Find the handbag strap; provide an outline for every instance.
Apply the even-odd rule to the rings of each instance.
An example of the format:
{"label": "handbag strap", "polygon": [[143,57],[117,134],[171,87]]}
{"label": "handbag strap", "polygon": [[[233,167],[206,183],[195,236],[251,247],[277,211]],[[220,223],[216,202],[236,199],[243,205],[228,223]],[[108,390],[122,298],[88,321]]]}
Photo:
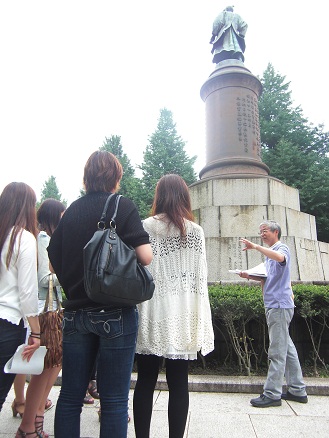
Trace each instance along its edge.
{"label": "handbag strap", "polygon": [[116,228],[115,217],[116,219],[119,203],[120,199],[122,196],[123,195],[118,195],[115,202],[115,210],[110,222],[111,229],[112,228]]}
{"label": "handbag strap", "polygon": [[[105,230],[106,226],[105,221],[106,216],[110,201],[114,195],[115,194],[110,194],[112,195],[109,195],[105,203],[101,217],[97,224],[97,228],[100,230]],[[119,195],[116,197],[115,204],[115,210],[110,222],[111,229],[116,227],[115,220],[117,213],[120,199],[123,195]]]}
{"label": "handbag strap", "polygon": [[60,300],[58,296],[58,291],[56,285],[54,288],[53,286],[53,290],[55,294],[55,298],[57,305],[57,310],[61,311],[62,309],[62,305]]}
{"label": "handbag strap", "polygon": [[[49,281],[48,290],[43,311],[43,312],[52,311],[53,311],[53,294],[54,290],[53,281],[53,274],[49,274]],[[57,289],[55,289],[55,297],[57,305],[57,309],[62,311],[62,306],[58,296]]]}
{"label": "handbag strap", "polygon": [[109,195],[105,203],[101,217],[97,224],[97,228],[100,230],[104,230],[106,226],[105,225],[105,219],[110,201],[114,195],[113,193]]}
{"label": "handbag strap", "polygon": [[49,274],[48,290],[45,302],[45,304],[43,312],[45,312],[49,310],[53,310],[53,275],[51,274]]}

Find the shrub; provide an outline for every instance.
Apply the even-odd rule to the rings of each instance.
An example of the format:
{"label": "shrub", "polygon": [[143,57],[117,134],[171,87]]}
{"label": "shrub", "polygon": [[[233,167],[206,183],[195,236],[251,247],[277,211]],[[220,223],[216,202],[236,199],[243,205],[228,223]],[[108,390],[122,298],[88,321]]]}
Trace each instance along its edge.
{"label": "shrub", "polygon": [[248,324],[252,319],[264,320],[264,311],[261,288],[257,286],[249,287],[238,285],[225,286],[221,285],[209,286],[209,294],[215,327],[219,329],[218,322],[222,322],[226,329],[233,349],[237,356],[240,369],[244,368],[249,376],[251,373],[251,360],[253,356],[257,362],[257,356],[253,344],[253,339],[248,332]]}
{"label": "shrub", "polygon": [[322,286],[310,284],[298,284],[293,286],[293,290],[295,298],[295,302],[297,313],[302,317],[305,322],[312,345],[311,357],[313,364],[314,375],[318,375],[318,371],[317,366],[319,362],[327,372],[329,368],[321,354],[323,337],[325,333],[329,328],[329,287],[324,285]]}
{"label": "shrub", "polygon": [[[246,285],[236,284],[215,284],[209,286],[209,296],[215,333],[219,333],[226,343],[229,356],[232,360],[232,352],[235,352],[235,360],[241,372],[245,372],[250,375],[253,368],[257,371],[258,367],[264,365],[264,361],[267,355],[268,336],[261,287],[251,284]],[[311,357],[314,373],[318,375],[317,367],[319,362],[327,374],[328,368],[326,361],[328,357],[329,321],[329,285],[297,284],[292,286],[295,297],[296,312],[305,322],[307,330],[305,338],[309,339],[311,346]]]}

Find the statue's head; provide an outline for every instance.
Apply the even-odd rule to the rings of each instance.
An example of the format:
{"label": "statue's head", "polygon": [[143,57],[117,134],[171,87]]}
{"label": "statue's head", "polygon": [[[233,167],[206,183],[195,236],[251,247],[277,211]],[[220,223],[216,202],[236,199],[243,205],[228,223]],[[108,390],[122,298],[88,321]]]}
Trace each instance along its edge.
{"label": "statue's head", "polygon": [[229,6],[225,8],[224,11],[228,11],[233,12],[233,6]]}

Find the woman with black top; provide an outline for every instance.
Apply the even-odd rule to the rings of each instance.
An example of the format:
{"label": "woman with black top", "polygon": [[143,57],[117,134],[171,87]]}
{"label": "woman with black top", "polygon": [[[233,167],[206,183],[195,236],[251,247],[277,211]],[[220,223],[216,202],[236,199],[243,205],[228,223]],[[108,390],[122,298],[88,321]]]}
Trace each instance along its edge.
{"label": "woman with black top", "polygon": [[[98,355],[97,380],[102,410],[100,432],[100,438],[123,438],[127,437],[128,401],[130,382],[135,350],[138,321],[138,314],[135,307],[102,306],[88,299],[84,286],[83,249],[96,230],[107,197],[118,190],[122,174],[122,166],[114,155],[105,151],[96,151],[89,158],[85,166],[83,180],[86,191],[86,195],[78,199],[68,207],[52,237],[48,249],[50,261],[67,297],[64,303],[62,385],[56,409],[55,420],[55,438],[80,438],[80,417],[83,401],[97,355]],[[139,261],[147,266],[153,258],[148,234],[143,227],[135,205],[129,199],[122,197],[116,218],[117,232],[125,243],[134,247]],[[114,202],[117,196],[113,196],[107,213],[106,226],[114,211]]]}

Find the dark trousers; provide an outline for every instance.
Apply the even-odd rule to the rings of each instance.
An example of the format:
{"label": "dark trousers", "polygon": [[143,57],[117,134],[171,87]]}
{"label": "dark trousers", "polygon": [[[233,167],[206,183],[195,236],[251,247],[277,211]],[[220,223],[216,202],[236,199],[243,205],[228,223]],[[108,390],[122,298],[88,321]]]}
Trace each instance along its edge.
{"label": "dark trousers", "polygon": [[23,320],[22,319],[19,325],[13,324],[6,320],[0,318],[0,412],[2,409],[3,403],[4,403],[13,383],[15,378],[15,374],[8,374],[4,372],[4,367],[7,361],[13,356],[16,351],[18,346],[25,343],[26,333],[26,328],[24,328]]}
{"label": "dark trousers", "polygon": [[[153,395],[158,376],[160,366],[163,360],[162,357],[151,355],[142,355],[136,354],[138,374],[133,400],[134,422],[136,438],[149,438],[150,434],[150,427],[153,404]],[[188,382],[188,360],[179,360],[165,359],[166,371],[166,376],[169,392],[168,412],[169,430],[169,438],[183,438],[188,412],[189,403]]]}

